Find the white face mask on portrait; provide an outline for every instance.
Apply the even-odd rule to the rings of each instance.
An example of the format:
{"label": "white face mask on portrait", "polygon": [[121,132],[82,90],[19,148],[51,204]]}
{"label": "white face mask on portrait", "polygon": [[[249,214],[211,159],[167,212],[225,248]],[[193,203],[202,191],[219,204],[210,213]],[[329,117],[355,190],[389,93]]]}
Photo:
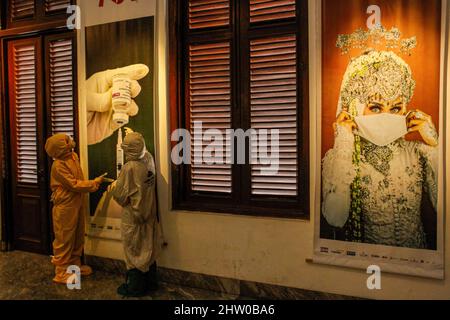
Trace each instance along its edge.
{"label": "white face mask on portrait", "polygon": [[374,115],[359,116],[355,117],[355,122],[358,127],[358,133],[360,136],[378,146],[385,146],[404,136],[408,133],[406,122],[406,116],[383,113],[382,114]]}

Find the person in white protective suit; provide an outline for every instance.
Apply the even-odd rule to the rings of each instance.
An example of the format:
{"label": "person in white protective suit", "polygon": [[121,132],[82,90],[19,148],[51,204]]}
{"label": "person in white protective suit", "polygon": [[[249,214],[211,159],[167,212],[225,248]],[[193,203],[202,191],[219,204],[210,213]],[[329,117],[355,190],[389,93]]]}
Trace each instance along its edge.
{"label": "person in white protective suit", "polygon": [[112,98],[113,86],[113,81],[114,77],[120,75],[130,80],[130,89],[131,97],[129,105],[126,108],[126,114],[131,117],[138,115],[139,108],[134,100],[140,93],[142,88],[137,81],[146,76],[149,72],[149,68],[143,64],[136,64],[120,68],[98,72],[91,76],[86,82],[86,88],[87,134],[88,144],[91,145],[99,143],[113,134],[121,125],[112,120],[114,114]]}
{"label": "person in white protective suit", "polygon": [[[400,247],[423,249],[428,247],[421,215],[421,207],[424,196],[428,197],[435,210],[437,206],[439,143],[438,135],[430,115],[418,110],[407,111],[407,107],[413,96],[415,85],[411,70],[407,63],[393,52],[379,51],[371,51],[352,60],[343,78],[335,125],[335,138],[334,147],[327,152],[323,160],[322,185],[322,213],[329,225],[345,232],[345,240],[349,241]],[[412,132],[419,132],[421,140],[407,141],[404,136]]]}
{"label": "person in white protective suit", "polygon": [[125,137],[122,145],[126,162],[122,169],[118,178],[110,187],[110,191],[117,203],[123,207],[122,221],[121,225],[123,245],[127,270],[127,281],[118,288],[118,294],[125,296],[142,296],[149,292],[157,289],[156,264],[156,259],[163,244],[162,235],[157,214],[157,210],[155,194],[155,165],[152,155],[146,150],[144,138],[140,133],[132,132]]}

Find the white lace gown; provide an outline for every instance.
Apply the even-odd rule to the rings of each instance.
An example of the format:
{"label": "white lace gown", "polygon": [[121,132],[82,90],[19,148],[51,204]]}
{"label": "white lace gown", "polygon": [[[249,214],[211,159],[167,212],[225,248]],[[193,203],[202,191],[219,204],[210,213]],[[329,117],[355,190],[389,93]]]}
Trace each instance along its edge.
{"label": "white lace gown", "polygon": [[[402,138],[384,147],[380,147],[361,139],[361,157],[360,170],[361,174],[362,224],[364,231],[364,243],[413,248],[426,248],[426,239],[421,218],[421,206],[423,191],[428,195],[435,209],[437,204],[438,163],[439,153],[438,147],[432,147],[417,141],[407,141]],[[322,185],[322,193],[323,197],[322,210],[323,215],[331,226],[340,228],[344,226],[349,216],[351,199],[351,193],[350,186],[356,175],[355,168],[352,162],[354,146],[354,135],[343,127],[337,125],[334,148],[327,152],[323,160]]]}

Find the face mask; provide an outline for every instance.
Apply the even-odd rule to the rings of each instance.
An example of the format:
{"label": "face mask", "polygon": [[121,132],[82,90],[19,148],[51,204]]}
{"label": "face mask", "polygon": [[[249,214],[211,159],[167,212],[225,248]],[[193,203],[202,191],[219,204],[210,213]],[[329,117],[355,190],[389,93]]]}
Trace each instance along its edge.
{"label": "face mask", "polygon": [[66,143],[69,150],[72,151],[76,146],[76,142],[69,136],[67,136]]}
{"label": "face mask", "polygon": [[76,143],[69,135],[68,142],[69,143],[67,143],[70,150],[71,150],[75,149],[76,145]]}
{"label": "face mask", "polygon": [[406,122],[406,116],[397,115],[385,113],[367,116],[359,116],[355,117],[355,122],[358,127],[358,133],[360,136],[378,146],[385,146],[404,136],[408,133]]}
{"label": "face mask", "polygon": [[139,159],[143,159],[144,158],[147,151],[145,144],[142,152],[139,158]]}

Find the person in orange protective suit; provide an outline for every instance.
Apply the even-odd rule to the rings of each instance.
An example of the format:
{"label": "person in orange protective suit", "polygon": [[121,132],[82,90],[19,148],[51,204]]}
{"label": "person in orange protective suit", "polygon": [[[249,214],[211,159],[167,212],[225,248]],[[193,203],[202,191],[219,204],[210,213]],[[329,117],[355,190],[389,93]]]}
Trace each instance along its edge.
{"label": "person in orange protective suit", "polygon": [[47,140],[45,147],[47,154],[54,159],[51,171],[51,184],[53,208],[52,214],[55,239],[53,243],[53,254],[52,262],[55,266],[55,273],[54,282],[59,283],[66,284],[71,274],[66,273],[68,267],[72,265],[80,266],[81,275],[89,275],[93,272],[91,268],[81,264],[81,257],[84,245],[85,227],[85,218],[82,211],[84,193],[94,192],[98,190],[99,186],[103,181],[102,177],[95,178],[94,180],[85,180],[83,175],[78,156],[73,150],[75,147],[75,143],[67,134],[55,134]]}

